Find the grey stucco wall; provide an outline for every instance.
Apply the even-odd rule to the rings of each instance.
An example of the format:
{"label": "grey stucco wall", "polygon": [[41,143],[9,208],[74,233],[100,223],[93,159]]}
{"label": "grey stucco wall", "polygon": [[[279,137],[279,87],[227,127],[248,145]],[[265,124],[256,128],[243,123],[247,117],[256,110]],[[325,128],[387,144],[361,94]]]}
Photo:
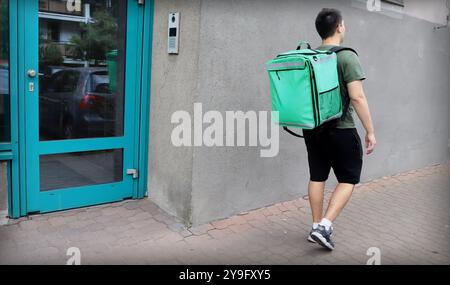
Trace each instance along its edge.
{"label": "grey stucco wall", "polygon": [[[154,12],[154,29],[153,42],[152,73],[150,131],[149,164],[149,196],[164,210],[189,222],[192,184],[193,149],[187,148],[176,148],[172,146],[170,138],[172,129],[171,120],[172,113],[178,110],[192,111],[194,99],[197,93],[198,54],[199,46],[200,0],[186,1],[179,0],[175,1],[155,1]],[[178,56],[167,55],[167,37],[168,13],[181,11],[181,40],[183,48]]]}
{"label": "grey stucco wall", "polygon": [[[228,1],[218,0],[206,0],[193,4],[171,6],[182,13],[182,30],[193,10],[201,22],[189,25],[199,27],[199,39],[192,42],[183,32],[179,57],[167,58],[165,51],[167,10],[162,17],[155,17],[155,36],[152,97],[152,122],[150,145],[150,173],[149,192],[151,197],[164,208],[194,224],[198,224],[274,203],[293,199],[306,194],[309,175],[304,142],[280,132],[280,153],[275,158],[260,158],[258,148],[236,148],[216,147],[176,148],[170,145],[170,132],[174,126],[169,123],[172,110],[184,109],[192,113],[192,102],[202,102],[204,111],[217,110],[223,113],[229,110],[271,110],[271,101],[264,63],[280,52],[293,49],[299,39],[309,40],[315,47],[320,43],[314,25],[315,17],[322,7],[336,7],[343,11],[348,32],[346,44],[358,50],[368,78],[365,87],[374,119],[379,145],[375,155],[365,158],[363,181],[433,164],[446,162],[448,158],[450,87],[450,30],[433,31],[435,24],[406,15],[396,18],[358,8],[353,1],[241,0]],[[156,1],[156,12],[161,11],[167,1]],[[160,88],[166,80],[171,80],[175,86]],[[364,133],[359,123],[359,131],[362,138]],[[328,185],[333,186],[335,182],[333,177]],[[189,59],[184,58],[189,53]]]}
{"label": "grey stucco wall", "polygon": [[448,8],[447,10],[445,6],[446,3],[450,9],[450,2],[447,0],[429,0],[425,1],[421,0],[407,0],[406,2],[407,4],[404,9],[405,14],[418,18],[423,19],[430,22],[440,24],[438,25],[443,25],[447,24],[447,17],[449,14]]}

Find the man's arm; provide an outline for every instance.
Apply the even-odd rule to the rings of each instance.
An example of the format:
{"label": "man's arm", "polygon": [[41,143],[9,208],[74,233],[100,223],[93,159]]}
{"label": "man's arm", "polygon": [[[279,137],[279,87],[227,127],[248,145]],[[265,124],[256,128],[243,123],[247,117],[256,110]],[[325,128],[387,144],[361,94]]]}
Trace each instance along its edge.
{"label": "man's arm", "polygon": [[368,155],[373,152],[377,143],[376,140],[371,116],[368,104],[367,99],[364,92],[363,87],[362,81],[357,80],[347,84],[348,91],[352,106],[353,106],[366,131],[365,141],[365,145],[366,149]]}

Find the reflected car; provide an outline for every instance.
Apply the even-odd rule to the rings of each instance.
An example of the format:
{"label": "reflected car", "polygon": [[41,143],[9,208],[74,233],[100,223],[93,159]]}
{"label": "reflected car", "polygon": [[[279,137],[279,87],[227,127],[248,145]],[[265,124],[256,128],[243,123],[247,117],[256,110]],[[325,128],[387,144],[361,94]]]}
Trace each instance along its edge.
{"label": "reflected car", "polygon": [[122,126],[116,118],[120,117],[122,122],[122,114],[117,113],[116,106],[124,105],[116,100],[120,98],[110,91],[110,80],[107,69],[103,68],[66,68],[50,75],[45,81],[41,83],[39,99],[40,129],[40,134],[41,140],[75,139],[80,138],[109,137],[121,135],[123,132]]}
{"label": "reflected car", "polygon": [[0,65],[0,142],[4,142],[9,140],[9,134],[10,130],[9,121],[9,106],[10,102],[9,97],[10,99],[9,92],[9,71],[8,66]]}
{"label": "reflected car", "polygon": [[0,65],[0,95],[5,95],[9,94],[9,71],[8,66]]}

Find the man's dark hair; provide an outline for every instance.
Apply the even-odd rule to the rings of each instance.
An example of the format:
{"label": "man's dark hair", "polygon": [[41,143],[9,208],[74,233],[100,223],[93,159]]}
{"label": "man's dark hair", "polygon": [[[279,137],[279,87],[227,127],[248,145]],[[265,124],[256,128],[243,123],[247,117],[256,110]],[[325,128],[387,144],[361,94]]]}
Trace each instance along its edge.
{"label": "man's dark hair", "polygon": [[335,9],[324,8],[318,15],[315,23],[317,31],[323,40],[324,39],[328,38],[334,35],[337,29],[338,25],[342,23],[343,18],[341,13],[339,10]]}

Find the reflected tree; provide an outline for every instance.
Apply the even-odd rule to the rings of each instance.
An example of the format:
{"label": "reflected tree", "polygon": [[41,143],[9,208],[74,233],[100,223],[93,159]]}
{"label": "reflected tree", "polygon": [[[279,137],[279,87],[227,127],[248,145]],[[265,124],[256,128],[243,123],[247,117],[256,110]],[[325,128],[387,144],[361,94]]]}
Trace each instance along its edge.
{"label": "reflected tree", "polygon": [[116,19],[106,10],[99,10],[95,12],[92,22],[85,24],[80,24],[81,31],[80,35],[77,35],[71,38],[71,47],[70,51],[72,56],[75,58],[90,62],[93,61],[95,66],[99,65],[99,63],[105,61],[107,53],[113,50],[117,49],[117,41],[116,37],[118,28]]}
{"label": "reflected tree", "polygon": [[9,56],[9,43],[8,39],[9,35],[9,20],[8,13],[9,15],[8,6],[8,1],[4,1],[0,0],[0,59],[7,59]]}
{"label": "reflected tree", "polygon": [[42,69],[42,67],[53,66],[58,66],[63,64],[64,60],[63,55],[59,47],[56,43],[49,41],[40,39],[40,44],[41,42],[39,49],[39,64]]}

